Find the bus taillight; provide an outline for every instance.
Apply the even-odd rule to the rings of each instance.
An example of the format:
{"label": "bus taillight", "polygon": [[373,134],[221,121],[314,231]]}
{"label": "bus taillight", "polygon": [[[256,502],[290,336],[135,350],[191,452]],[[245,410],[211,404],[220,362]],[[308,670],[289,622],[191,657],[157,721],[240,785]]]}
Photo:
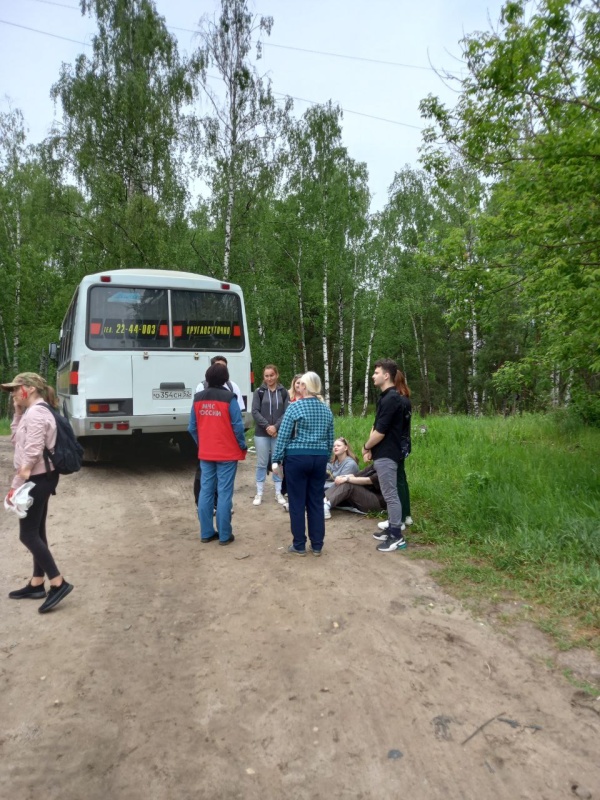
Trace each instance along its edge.
{"label": "bus taillight", "polygon": [[78,395],[78,389],[79,377],[78,373],[79,369],[79,361],[73,361],[71,369],[69,373],[69,395]]}

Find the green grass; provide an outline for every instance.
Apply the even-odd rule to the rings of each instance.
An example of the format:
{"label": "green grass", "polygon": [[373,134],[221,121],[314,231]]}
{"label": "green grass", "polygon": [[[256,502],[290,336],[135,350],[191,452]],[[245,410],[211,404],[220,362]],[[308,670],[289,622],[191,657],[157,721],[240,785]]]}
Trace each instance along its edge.
{"label": "green grass", "polygon": [[[413,451],[406,465],[411,492],[412,517],[417,521],[410,532],[410,541],[428,547],[416,552],[438,561],[442,566],[436,576],[443,584],[480,601],[519,598],[530,603],[529,616],[563,641],[594,646],[600,651],[600,430],[583,427],[564,415],[531,415],[506,418],[429,417],[426,421],[413,417]],[[370,429],[371,419],[336,419],[336,431],[359,449]],[[428,429],[420,434],[421,424]]]}
{"label": "green grass", "polygon": [[0,435],[6,435],[10,434],[10,421],[8,418],[0,417]]}

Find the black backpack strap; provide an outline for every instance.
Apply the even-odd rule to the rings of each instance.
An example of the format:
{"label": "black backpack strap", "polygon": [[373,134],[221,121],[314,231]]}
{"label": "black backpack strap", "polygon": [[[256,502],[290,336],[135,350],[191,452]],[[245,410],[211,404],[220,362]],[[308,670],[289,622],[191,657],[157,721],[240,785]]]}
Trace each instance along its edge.
{"label": "black backpack strap", "polygon": [[[43,455],[46,471],[48,475],[53,471],[50,465],[51,463],[51,455],[49,450],[45,445]],[[55,419],[56,412],[46,401],[39,405],[42,405],[47,408],[50,412]]]}

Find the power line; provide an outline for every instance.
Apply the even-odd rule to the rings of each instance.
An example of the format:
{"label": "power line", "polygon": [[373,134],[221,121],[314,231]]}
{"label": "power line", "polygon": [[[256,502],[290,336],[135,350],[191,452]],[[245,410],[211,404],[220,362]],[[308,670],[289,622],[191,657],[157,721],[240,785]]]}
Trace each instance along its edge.
{"label": "power line", "polygon": [[[410,128],[421,131],[424,128],[407,123],[380,117],[362,112],[359,112],[344,108],[340,106],[341,110],[345,113],[353,114],[401,126]],[[284,94],[280,92],[273,91],[273,94],[285,97],[290,97],[295,100],[308,103],[312,105],[322,105],[319,102]]]}
{"label": "power line", "polygon": [[[26,26],[0,19],[0,24],[5,24],[33,32],[74,43],[80,44],[91,48],[92,44],[84,42]],[[384,122],[414,129],[419,131],[423,129],[418,126],[369,114],[340,107],[344,113],[352,114]],[[273,94],[284,97],[290,97],[295,100],[313,105],[320,105],[321,103],[303,98],[297,97],[284,93],[273,91]],[[34,0],[37,2],[44,2],[54,5],[59,5],[48,0]],[[209,76],[213,79],[217,76]]]}
{"label": "power line", "polygon": [[[389,66],[393,66],[403,68],[437,72],[434,67],[410,64],[357,56],[292,46],[273,43],[274,42],[262,42],[263,46],[331,57]],[[69,5],[51,0],[31,0],[35,2],[67,8],[74,10],[79,10],[77,6]],[[197,34],[198,30],[191,29],[176,26],[166,25],[167,29]]]}
{"label": "power line", "polygon": [[35,2],[39,2],[44,4],[62,7],[74,10],[80,10],[78,6],[68,5],[64,3],[55,2],[54,0],[34,0]]}
{"label": "power line", "polygon": [[277,44],[270,42],[262,42],[262,46],[291,50],[313,54],[323,55],[331,57],[391,66],[428,71],[437,71],[432,67],[428,67],[389,61],[330,52],[290,46]]}
{"label": "power line", "polygon": [[44,35],[63,40],[74,43],[80,44],[86,46],[93,46],[88,43],[55,34],[26,26],[12,22],[0,19],[0,23],[19,28]]}

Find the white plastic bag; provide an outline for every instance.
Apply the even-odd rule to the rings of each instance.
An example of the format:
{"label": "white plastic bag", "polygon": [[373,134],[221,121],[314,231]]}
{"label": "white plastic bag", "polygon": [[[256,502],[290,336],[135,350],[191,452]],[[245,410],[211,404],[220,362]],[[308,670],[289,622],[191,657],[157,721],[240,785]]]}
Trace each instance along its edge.
{"label": "white plastic bag", "polygon": [[35,482],[28,481],[17,489],[14,492],[10,500],[6,496],[4,502],[4,506],[7,511],[13,511],[21,519],[27,517],[27,512],[33,503],[33,499],[29,493],[35,486]]}

